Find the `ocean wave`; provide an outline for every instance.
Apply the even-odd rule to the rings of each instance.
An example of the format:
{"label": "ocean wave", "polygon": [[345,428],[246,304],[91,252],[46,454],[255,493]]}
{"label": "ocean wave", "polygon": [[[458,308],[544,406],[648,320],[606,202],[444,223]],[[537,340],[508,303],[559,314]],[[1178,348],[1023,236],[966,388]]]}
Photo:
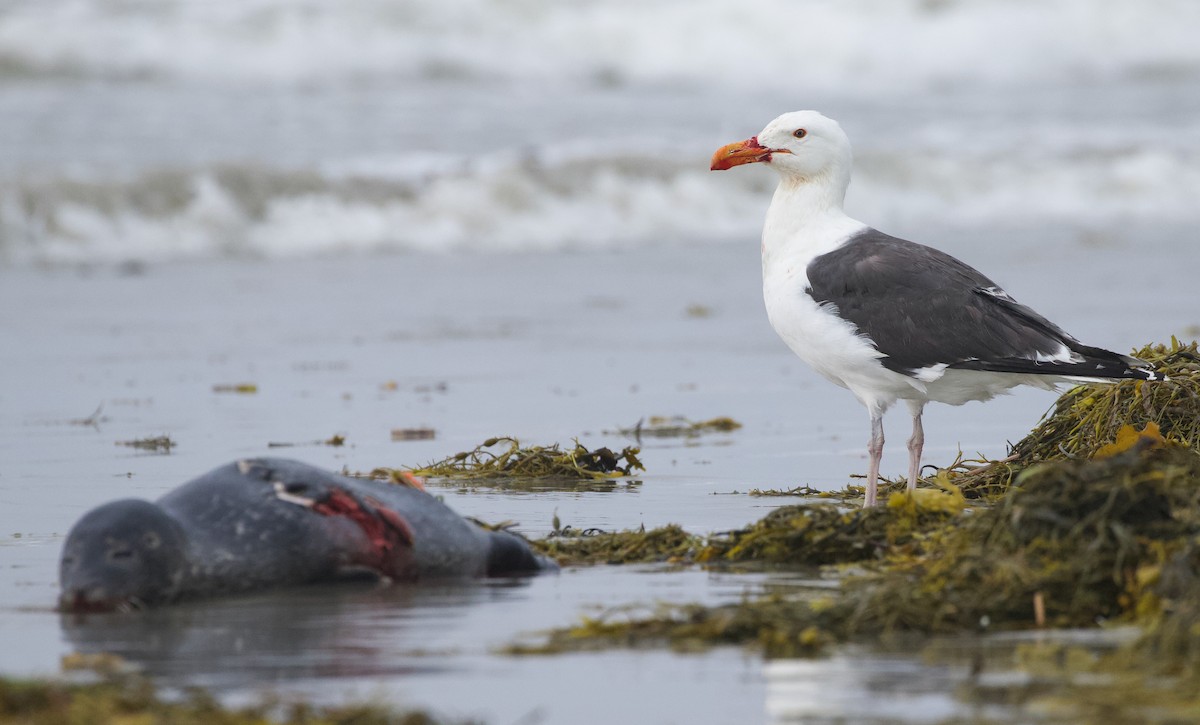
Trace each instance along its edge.
{"label": "ocean wave", "polygon": [[[744,242],[756,240],[775,177],[761,168],[717,174],[676,157],[649,158],[602,151],[546,152],[496,154],[482,159],[348,162],[303,170],[282,170],[251,165],[156,171],[119,180],[58,177],[0,183],[0,258],[15,264],[180,259],[222,256],[282,257],[355,251],[497,252],[619,248],[642,244]],[[968,157],[932,151],[860,154],[847,206],[851,214],[884,229],[925,225],[1028,225],[1052,220],[1090,229],[1120,222],[1195,222],[1200,216],[1189,189],[1200,188],[1200,157],[1154,150],[1073,150],[1061,156],[1022,158],[1009,153]]]}
{"label": "ocean wave", "polygon": [[1193,32],[1200,24],[1200,5],[1190,0],[833,0],[742,0],[594,0],[548,4],[531,0],[358,0],[351,2],[309,0],[15,0],[0,10],[0,74],[189,78],[223,82],[319,83],[381,77],[600,83],[669,82],[769,87],[785,93],[837,88],[908,90],[958,84],[980,85],[1200,74],[1200,49]]}

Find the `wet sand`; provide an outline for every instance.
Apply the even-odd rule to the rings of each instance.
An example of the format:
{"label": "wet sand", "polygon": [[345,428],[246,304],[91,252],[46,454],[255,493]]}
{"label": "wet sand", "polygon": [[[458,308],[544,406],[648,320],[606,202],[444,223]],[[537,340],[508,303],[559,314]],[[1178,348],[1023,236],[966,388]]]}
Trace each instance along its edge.
{"label": "wet sand", "polygon": [[[384,590],[362,587],[267,594],[123,617],[61,618],[52,611],[58,551],[67,528],[87,509],[115,497],[155,497],[187,479],[239,456],[284,455],[334,469],[418,465],[504,433],[532,443],[632,444],[611,431],[649,415],[731,416],[745,425],[731,434],[644,441],[645,474],[607,490],[516,492],[445,485],[435,489],[457,511],[489,521],[515,520],[527,535],[545,535],[555,515],[566,525],[612,529],[678,523],[697,533],[735,528],[792,499],[748,498],[748,488],[840,487],[865,468],[866,415],[850,395],[811,374],[775,337],[761,311],[756,248],[731,245],[594,253],[493,256],[356,256],[290,261],[220,261],[152,266],[0,270],[0,513],[0,672],[53,674],[61,654],[75,650],[120,652],[168,685],[201,684],[235,700],[265,690],[301,692],[321,700],[365,695],[499,723],[531,714],[545,722],[745,722],[788,717],[883,717],[854,693],[884,693],[896,683],[881,676],[877,687],[844,685],[855,663],[800,668],[806,687],[788,685],[788,670],[733,648],[693,656],[651,651],[512,659],[491,650],[540,628],[570,623],[593,607],[662,601],[728,601],[759,589],[773,577],[644,567],[571,570],[527,582]],[[1097,236],[1044,229],[989,236],[920,235],[977,265],[1010,291],[1089,343],[1124,350],[1200,324],[1193,279],[1197,254],[1168,228],[1148,228]],[[959,449],[998,456],[1054,401],[1046,392],[1025,391],[981,405],[930,407],[926,463],[948,463]],[[910,660],[897,670],[923,681],[890,716],[916,720],[966,712],[952,697],[953,672],[932,676]],[[907,420],[901,412],[888,418],[887,474],[903,471]],[[178,444],[167,456],[139,452],[116,442],[167,434]],[[433,440],[394,442],[392,428],[433,427]],[[254,383],[255,394],[214,393],[214,385]],[[345,447],[306,444],[344,434]]]}

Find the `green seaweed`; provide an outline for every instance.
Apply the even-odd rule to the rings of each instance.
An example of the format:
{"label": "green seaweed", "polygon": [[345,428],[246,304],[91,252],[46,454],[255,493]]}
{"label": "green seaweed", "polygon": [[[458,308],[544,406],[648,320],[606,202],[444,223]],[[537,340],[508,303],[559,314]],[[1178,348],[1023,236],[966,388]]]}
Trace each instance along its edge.
{"label": "green seaweed", "polygon": [[403,711],[383,705],[357,704],[330,707],[266,698],[259,704],[243,707],[225,707],[206,691],[198,688],[187,689],[181,698],[162,699],[150,680],[139,675],[104,672],[93,682],[0,678],[0,725],[126,725],[157,723],[181,725],[434,725],[443,721],[421,711]]}
{"label": "green seaweed", "polygon": [[[1078,385],[1064,392],[1035,428],[1012,447],[1004,458],[996,460],[960,457],[941,469],[968,500],[992,501],[1005,494],[1021,471],[1043,462],[1087,459],[1116,438],[1118,431],[1127,424],[1142,428],[1149,423],[1157,425],[1165,437],[1200,453],[1200,353],[1197,342],[1184,343],[1173,337],[1169,345],[1146,345],[1131,354],[1168,379],[1156,381],[1129,380]],[[849,502],[863,498],[864,486],[850,485],[841,490],[821,491],[802,485],[789,489],[749,490],[752,496],[797,496]],[[881,477],[879,487],[881,498],[905,490],[906,479]],[[921,485],[929,485],[932,479],[924,478]]]}
{"label": "green seaweed", "polygon": [[[1122,655],[1133,663],[1151,661],[1162,676],[1200,681],[1200,417],[1200,375],[1195,346],[1173,342],[1170,348],[1148,348],[1138,353],[1171,377],[1167,382],[1085,386],[1068,391],[1050,415],[1002,462],[977,467],[959,459],[932,479],[935,487],[891,494],[887,506],[866,510],[821,504],[782,507],[746,528],[700,539],[676,529],[673,559],[713,566],[745,561],[797,565],[830,565],[841,586],[832,591],[779,591],[732,605],[659,607],[648,617],[619,612],[549,633],[541,644],[525,645],[511,651],[551,651],[660,642],[692,649],[703,642],[760,645],[770,657],[809,654],[830,642],[1046,627],[1089,627],[1115,622],[1139,625],[1144,635]],[[644,557],[653,547],[638,547],[637,532],[625,532],[620,547]],[[990,505],[967,507],[968,497],[983,498]]]}
{"label": "green seaweed", "polygon": [[1200,453],[1200,353],[1197,342],[1184,343],[1172,337],[1170,345],[1147,345],[1131,353],[1168,379],[1157,381],[1125,380],[1114,383],[1091,383],[1073,387],[1060,396],[1051,410],[1033,430],[1012,447],[1008,456],[1000,461],[977,461],[980,465],[971,469],[958,462],[950,467],[967,478],[958,483],[968,497],[991,499],[1004,492],[1022,470],[1043,462],[1091,458],[1101,448],[1115,439],[1118,430],[1127,425],[1143,429],[1148,422],[1157,425],[1165,437]]}
{"label": "green seaweed", "polygon": [[646,531],[608,532],[593,529],[577,530],[568,527],[557,531],[549,537],[531,542],[536,550],[555,559],[562,565],[646,563],[651,562],[693,562],[703,547],[703,539],[690,535],[675,524]]}
{"label": "green seaweed", "polygon": [[576,440],[572,448],[563,451],[558,445],[522,447],[517,438],[501,436],[488,439],[471,451],[465,451],[411,470],[414,475],[460,479],[523,479],[556,478],[583,480],[611,479],[630,475],[635,470],[645,470],[637,455],[640,451],[637,447],[625,447],[619,452],[614,452],[608,448],[588,449]]}
{"label": "green seaweed", "polygon": [[[707,562],[747,560],[796,563],[857,563],[856,571],[845,578],[839,590],[814,603],[807,597],[781,594],[722,607],[680,607],[650,621],[588,622],[550,637],[556,648],[599,639],[613,645],[632,637],[694,640],[707,631],[715,642],[766,643],[768,655],[792,655],[810,650],[814,641],[840,641],[905,633],[948,633],[1044,626],[1083,627],[1109,621],[1145,621],[1163,611],[1161,602],[1191,602],[1186,596],[1166,597],[1153,588],[1162,567],[1172,561],[1195,579],[1200,556],[1189,548],[1200,535],[1200,454],[1178,445],[1143,443],[1108,460],[1051,462],[1027,471],[995,506],[956,514],[951,506],[908,505],[902,497],[886,508],[843,511],[831,506],[786,507],[740,532],[712,539],[694,559]],[[1200,644],[1187,655],[1200,661]],[[1184,550],[1194,558],[1178,563]]]}

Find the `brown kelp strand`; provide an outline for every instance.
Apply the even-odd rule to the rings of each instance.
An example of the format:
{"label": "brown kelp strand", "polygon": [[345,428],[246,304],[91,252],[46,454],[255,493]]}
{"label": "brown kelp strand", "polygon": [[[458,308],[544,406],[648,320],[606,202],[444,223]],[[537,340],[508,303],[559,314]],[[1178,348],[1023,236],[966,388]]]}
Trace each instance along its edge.
{"label": "brown kelp strand", "polygon": [[727,433],[741,428],[742,424],[729,417],[718,417],[700,421],[693,421],[681,416],[652,416],[647,419],[640,420],[633,426],[626,428],[620,428],[615,431],[606,431],[614,434],[634,437],[639,440],[643,437],[676,438],[694,438],[707,433],[720,432]]}
{"label": "brown kelp strand", "polygon": [[173,447],[177,447],[177,443],[166,435],[156,436],[123,441],[117,441],[116,445],[122,446],[159,453],[169,453]]}

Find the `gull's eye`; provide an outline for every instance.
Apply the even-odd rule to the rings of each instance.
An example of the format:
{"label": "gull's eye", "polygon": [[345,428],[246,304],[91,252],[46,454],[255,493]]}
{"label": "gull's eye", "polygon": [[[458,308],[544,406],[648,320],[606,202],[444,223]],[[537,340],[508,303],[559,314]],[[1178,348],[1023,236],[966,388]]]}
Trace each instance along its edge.
{"label": "gull's eye", "polygon": [[803,138],[807,135],[807,131],[802,128],[795,130],[792,135],[799,139]]}

